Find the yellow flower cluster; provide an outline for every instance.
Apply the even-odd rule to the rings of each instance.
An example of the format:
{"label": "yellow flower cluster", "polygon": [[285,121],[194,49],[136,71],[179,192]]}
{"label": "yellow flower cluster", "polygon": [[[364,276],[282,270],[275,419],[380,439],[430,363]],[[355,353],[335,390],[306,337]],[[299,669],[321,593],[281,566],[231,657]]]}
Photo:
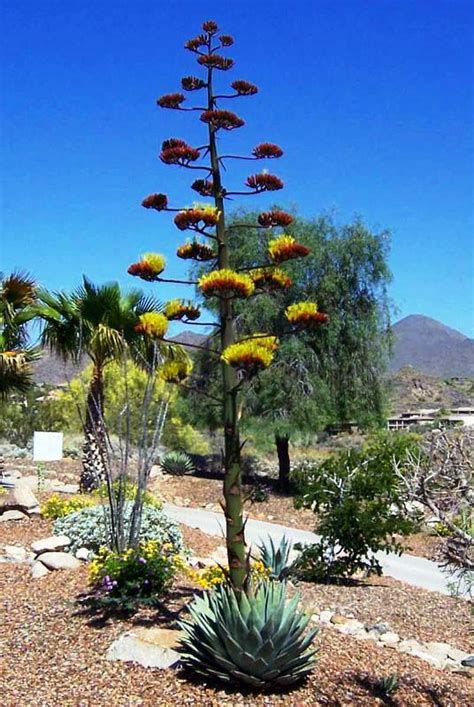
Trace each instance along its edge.
{"label": "yellow flower cluster", "polygon": [[200,312],[199,308],[191,302],[186,302],[179,299],[175,299],[166,303],[164,313],[169,320],[176,320],[186,318],[189,320],[195,320],[200,316]]}
{"label": "yellow flower cluster", "polygon": [[328,316],[325,314],[318,311],[317,304],[313,302],[300,302],[289,306],[285,311],[285,315],[289,322],[301,326],[311,326],[311,325],[324,323],[328,321]]}
{"label": "yellow flower cluster", "polygon": [[258,287],[267,287],[270,289],[274,289],[278,288],[285,289],[292,285],[292,281],[284,271],[280,268],[259,268],[251,271],[251,277],[257,288]]}
{"label": "yellow flower cluster", "polygon": [[94,505],[94,500],[84,496],[79,496],[67,498],[54,493],[53,495],[49,497],[41,507],[41,513],[42,517],[52,519],[54,520],[65,516],[71,513],[82,509]]}
{"label": "yellow flower cluster", "polygon": [[[95,556],[90,562],[88,566],[88,575],[90,584],[95,584],[101,578],[101,574],[108,559],[112,556],[123,562],[127,561],[137,550],[130,548],[120,553],[117,553],[105,547],[101,547]],[[149,540],[145,541],[141,541],[138,547],[140,556],[147,560],[151,560],[159,553],[165,553],[173,548],[171,544],[165,544],[161,546],[159,542],[155,540]]]}
{"label": "yellow flower cluster", "polygon": [[235,367],[245,369],[248,373],[253,373],[261,369],[267,368],[271,363],[273,359],[273,351],[278,347],[278,341],[276,337],[263,335],[246,340],[227,346],[220,358],[228,364]]}
{"label": "yellow flower cluster", "polygon": [[193,367],[192,361],[189,359],[184,361],[169,361],[164,363],[159,372],[160,378],[166,382],[171,383],[179,383],[189,376]]}
{"label": "yellow flower cluster", "polygon": [[[207,590],[211,589],[223,583],[226,579],[227,568],[224,568],[219,565],[213,565],[202,570],[197,570],[186,565],[182,557],[177,556],[173,559],[176,568],[184,573],[183,574],[200,588]],[[251,569],[252,578],[257,581],[267,580],[270,575],[270,570],[264,566],[263,562],[259,561],[252,562]]]}
{"label": "yellow flower cluster", "polygon": [[249,275],[236,272],[230,269],[219,269],[204,275],[198,280],[198,285],[205,296],[222,295],[245,297],[251,296],[255,289],[255,285],[252,279]]}
{"label": "yellow flower cluster", "polygon": [[164,337],[168,329],[169,322],[165,315],[157,312],[150,312],[140,315],[139,321],[134,330],[155,339],[160,339]]}
{"label": "yellow flower cluster", "polygon": [[166,261],[163,255],[155,253],[147,253],[142,255],[139,261],[129,266],[128,273],[147,281],[155,281],[161,273],[165,269]]}
{"label": "yellow flower cluster", "polygon": [[276,263],[280,263],[293,258],[303,257],[309,254],[309,249],[301,243],[298,243],[294,237],[287,235],[282,235],[269,241],[268,246],[269,257]]}

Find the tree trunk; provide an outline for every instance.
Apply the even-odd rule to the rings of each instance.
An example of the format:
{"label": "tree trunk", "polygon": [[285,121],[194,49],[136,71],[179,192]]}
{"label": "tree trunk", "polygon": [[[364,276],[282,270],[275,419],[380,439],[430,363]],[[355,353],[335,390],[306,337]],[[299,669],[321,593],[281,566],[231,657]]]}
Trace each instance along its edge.
{"label": "tree trunk", "polygon": [[[241,458],[237,404],[237,388],[238,382],[235,370],[222,361],[223,391],[224,458],[224,505],[226,521],[226,540],[230,579],[235,592],[241,592],[245,585],[248,572],[244,531]],[[212,172],[213,187],[215,205],[220,214],[216,230],[218,250],[218,268],[229,268],[229,259],[227,237],[225,227],[225,217],[219,161],[216,142],[215,130],[209,123],[209,150]],[[219,315],[222,350],[236,341],[232,297],[226,296],[220,299]],[[208,110],[216,108],[212,88],[212,69],[208,69]]]}
{"label": "tree trunk", "polygon": [[82,470],[80,481],[80,492],[85,493],[98,488],[106,480],[106,467],[105,463],[106,443],[103,415],[104,396],[103,391],[103,373],[101,365],[95,364],[86,402],[86,418],[84,428],[85,437],[83,447]]}
{"label": "tree trunk", "polygon": [[279,468],[279,487],[282,492],[289,493],[291,489],[290,476],[289,436],[285,435],[281,435],[275,434],[275,440],[278,458]]}

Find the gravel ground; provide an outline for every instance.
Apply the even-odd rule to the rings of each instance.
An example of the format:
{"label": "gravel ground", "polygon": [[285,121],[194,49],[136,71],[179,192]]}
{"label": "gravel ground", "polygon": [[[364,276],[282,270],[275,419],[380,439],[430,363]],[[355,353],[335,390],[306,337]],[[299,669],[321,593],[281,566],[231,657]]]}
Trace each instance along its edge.
{"label": "gravel ground", "polygon": [[[1,656],[3,684],[0,700],[1,707],[72,705],[76,706],[193,705],[301,706],[306,705],[469,705],[474,701],[474,682],[465,676],[448,674],[433,668],[421,660],[339,634],[332,629],[322,629],[318,638],[319,653],[316,669],[306,684],[287,694],[252,695],[226,691],[217,685],[194,682],[180,671],[158,671],[123,663],[109,663],[104,657],[107,648],[119,634],[137,624],[172,626],[193,592],[187,583],[177,584],[161,612],[139,612],[133,619],[102,621],[81,611],[75,600],[86,588],[87,572],[85,566],[74,572],[55,572],[41,580],[32,581],[27,566],[2,564],[0,568],[0,594],[2,607]],[[304,605],[332,609],[367,621],[386,621],[404,637],[412,636],[426,640],[446,640],[457,647],[471,650],[472,643],[469,631],[469,607],[467,603],[409,587],[388,579],[381,579],[358,586],[344,587],[301,585]],[[50,521],[36,520],[5,523],[0,526],[1,543],[25,545],[50,533]],[[197,555],[206,555],[222,543],[195,530],[185,529],[186,539]],[[394,673],[399,677],[399,688],[389,701],[381,699],[376,690],[376,681]]]}

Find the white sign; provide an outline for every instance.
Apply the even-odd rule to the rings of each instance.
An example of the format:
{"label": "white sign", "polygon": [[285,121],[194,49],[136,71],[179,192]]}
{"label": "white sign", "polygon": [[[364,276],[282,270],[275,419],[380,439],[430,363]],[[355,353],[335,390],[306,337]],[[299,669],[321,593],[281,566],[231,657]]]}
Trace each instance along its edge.
{"label": "white sign", "polygon": [[33,461],[55,461],[63,459],[63,432],[38,432],[34,431],[33,448]]}

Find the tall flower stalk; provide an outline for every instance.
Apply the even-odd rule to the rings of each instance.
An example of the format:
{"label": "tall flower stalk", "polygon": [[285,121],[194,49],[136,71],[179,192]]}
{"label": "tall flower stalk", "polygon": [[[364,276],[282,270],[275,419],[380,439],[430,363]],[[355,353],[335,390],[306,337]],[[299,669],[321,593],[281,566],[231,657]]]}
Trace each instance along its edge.
{"label": "tall flower stalk", "polygon": [[[216,87],[216,72],[226,72],[233,67],[234,61],[218,53],[234,43],[232,36],[220,34],[216,22],[208,21],[202,24],[202,33],[186,42],[185,48],[195,55],[197,62],[204,69],[205,77],[187,76],[182,79],[182,91],[204,94],[203,105],[187,107],[185,93],[177,92],[162,96],[156,101],[160,108],[200,113],[200,120],[207,126],[207,140],[203,146],[193,147],[183,139],[171,138],[163,142],[160,157],[162,163],[200,172],[191,188],[201,196],[213,201],[180,208],[170,208],[167,195],[160,193],[148,195],[141,204],[146,208],[161,211],[176,212],[174,222],[179,230],[193,232],[192,241],[179,246],[177,252],[179,258],[211,263],[209,271],[196,282],[172,280],[161,277],[165,267],[164,257],[149,252],[129,267],[129,273],[148,281],[196,284],[204,297],[217,299],[218,320],[214,324],[220,335],[220,348],[210,350],[220,361],[222,373],[222,418],[224,437],[224,510],[226,522],[226,536],[230,581],[237,592],[244,590],[248,576],[248,552],[245,544],[239,423],[241,390],[248,379],[270,364],[278,345],[277,338],[265,333],[258,333],[238,340],[234,307],[235,300],[291,286],[291,281],[277,265],[291,258],[305,256],[310,250],[289,237],[270,243],[265,262],[252,269],[240,272],[231,268],[232,228],[226,228],[226,201],[236,195],[253,195],[280,190],[284,184],[278,177],[265,171],[249,175],[242,190],[232,190],[223,185],[222,169],[229,160],[248,160],[277,159],[283,155],[282,148],[272,143],[262,143],[254,147],[249,156],[219,154],[217,136],[244,126],[244,120],[234,113],[220,106],[227,101],[253,95],[259,91],[256,86],[245,80],[232,81],[230,93],[219,93]],[[280,239],[285,235],[281,230],[292,222],[292,216],[280,209],[262,213],[253,227],[264,235],[280,228]],[[316,303],[304,303],[292,321],[288,317],[288,330],[323,323],[328,317],[316,315]],[[198,318],[197,312],[192,310],[192,317],[186,315],[190,310],[187,302],[181,308],[181,320],[188,323]],[[173,301],[167,310],[174,314],[177,310],[177,303]],[[157,337],[165,337],[163,332],[154,332]]]}

